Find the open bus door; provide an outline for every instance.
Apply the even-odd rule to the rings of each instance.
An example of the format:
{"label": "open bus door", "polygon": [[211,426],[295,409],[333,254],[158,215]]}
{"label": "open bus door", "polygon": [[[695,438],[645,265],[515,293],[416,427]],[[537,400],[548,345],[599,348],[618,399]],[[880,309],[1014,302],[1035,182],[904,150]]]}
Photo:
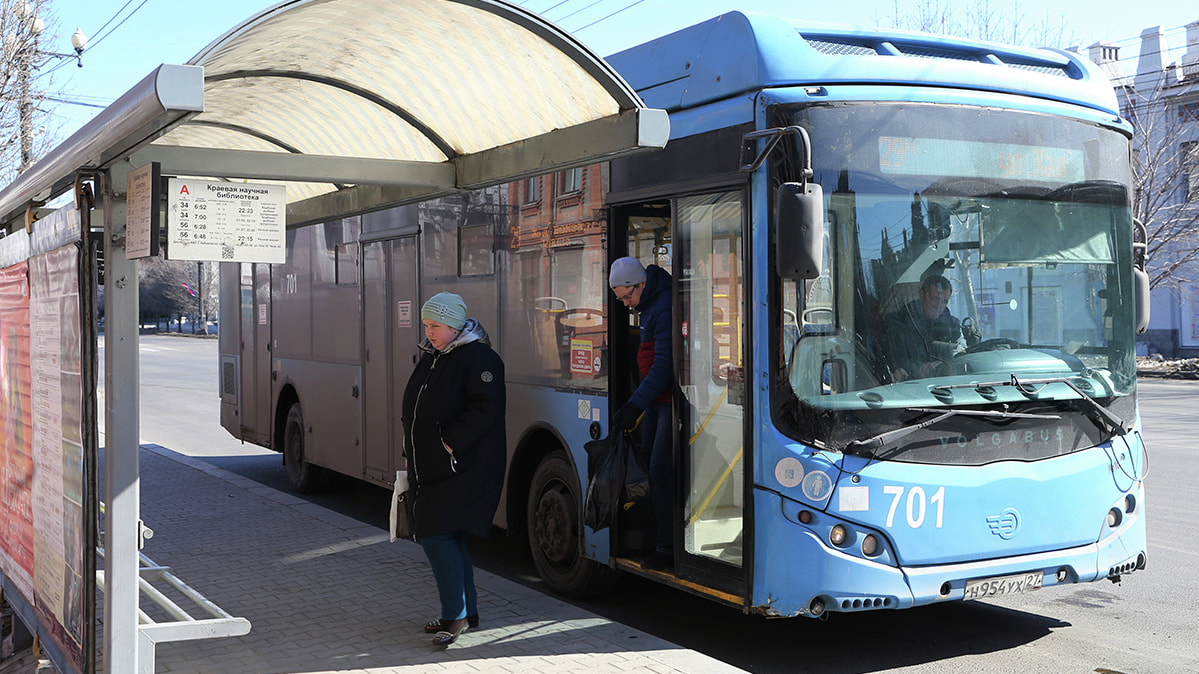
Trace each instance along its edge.
{"label": "open bus door", "polygon": [[[627,243],[627,251],[612,250],[612,257],[628,254],[647,264],[658,264],[672,273],[674,292],[675,447],[675,561],[673,575],[717,599],[741,606],[749,585],[745,566],[747,433],[743,418],[746,407],[745,366],[747,336],[742,257],[743,191],[735,190],[616,208],[614,224]],[[624,363],[614,362],[614,373],[636,370],[636,314],[630,319],[629,343],[619,351]],[[639,539],[623,531],[614,543],[619,558],[637,558],[644,550],[631,549]],[[613,375],[613,408],[630,396],[636,382],[622,387],[619,376]],[[640,568],[622,561],[623,568]]]}

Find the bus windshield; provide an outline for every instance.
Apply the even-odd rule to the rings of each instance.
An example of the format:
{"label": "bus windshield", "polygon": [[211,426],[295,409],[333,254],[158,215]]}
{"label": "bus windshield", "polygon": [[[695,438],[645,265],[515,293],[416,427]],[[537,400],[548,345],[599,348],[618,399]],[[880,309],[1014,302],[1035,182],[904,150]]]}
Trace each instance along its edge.
{"label": "bus windshield", "polygon": [[[1117,131],[1048,115],[989,109],[908,104],[810,107],[785,111],[785,122],[811,128],[815,177],[824,189],[827,212],[823,271],[818,279],[781,279],[779,322],[780,374],[775,389],[799,438],[813,434],[835,449],[940,408],[1038,412],[1042,415],[1006,422],[1023,428],[1077,426],[1079,438],[1049,452],[1053,455],[1089,445],[1116,426],[1088,419],[1096,401],[1106,406],[1133,393],[1135,374],[1127,139]],[[963,425],[993,423],[963,414],[927,431],[960,437]],[[1021,451],[988,455],[989,459],[1029,456]]]}

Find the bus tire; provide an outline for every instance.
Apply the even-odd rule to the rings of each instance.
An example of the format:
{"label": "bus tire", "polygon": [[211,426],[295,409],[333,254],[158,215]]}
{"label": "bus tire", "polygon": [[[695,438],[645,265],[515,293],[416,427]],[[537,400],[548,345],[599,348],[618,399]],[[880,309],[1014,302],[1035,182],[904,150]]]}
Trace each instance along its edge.
{"label": "bus tire", "polygon": [[543,458],[533,473],[527,503],[527,527],[530,551],[536,568],[543,581],[553,591],[570,597],[583,598],[612,588],[617,575],[611,568],[584,557],[582,551],[581,493],[572,465],[564,452],[556,451]]}
{"label": "bus tire", "polygon": [[283,448],[284,462],[291,489],[298,493],[310,493],[321,490],[325,486],[326,474],[322,468],[306,461],[305,452],[305,428],[300,404],[296,401],[290,408],[284,425],[283,438]]}

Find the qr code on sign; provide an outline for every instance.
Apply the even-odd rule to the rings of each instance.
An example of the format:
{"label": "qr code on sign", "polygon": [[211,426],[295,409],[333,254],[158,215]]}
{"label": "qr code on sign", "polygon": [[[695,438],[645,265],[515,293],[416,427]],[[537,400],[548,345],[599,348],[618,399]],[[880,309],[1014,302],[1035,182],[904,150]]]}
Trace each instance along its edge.
{"label": "qr code on sign", "polygon": [[221,253],[222,259],[227,260],[232,260],[234,257],[234,248],[231,246],[222,246]]}

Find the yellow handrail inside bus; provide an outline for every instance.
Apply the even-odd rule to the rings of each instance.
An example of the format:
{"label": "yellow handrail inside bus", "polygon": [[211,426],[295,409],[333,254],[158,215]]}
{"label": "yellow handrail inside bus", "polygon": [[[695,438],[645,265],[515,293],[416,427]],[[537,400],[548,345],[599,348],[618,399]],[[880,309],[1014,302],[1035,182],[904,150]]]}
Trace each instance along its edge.
{"label": "yellow handrail inside bus", "polygon": [[[735,466],[739,463],[743,453],[742,446],[733,460],[705,497],[688,522],[688,526],[693,525],[708,507],[719,490],[727,480]],[[704,432],[716,412],[726,399],[728,394],[727,385],[695,433],[689,438],[689,443],[693,445]]]}
{"label": "yellow handrail inside bus", "polygon": [[711,490],[707,494],[688,522],[688,526],[694,525],[711,503],[720,489],[727,480],[736,466],[743,456],[743,447],[741,447],[735,456]]}
{"label": "yellow handrail inside bus", "polygon": [[697,439],[702,435],[706,427],[711,420],[715,413],[727,396],[728,392],[728,387],[726,386],[718,399],[703,421],[700,425],[695,434],[690,437],[689,442],[690,444],[694,444]]}

